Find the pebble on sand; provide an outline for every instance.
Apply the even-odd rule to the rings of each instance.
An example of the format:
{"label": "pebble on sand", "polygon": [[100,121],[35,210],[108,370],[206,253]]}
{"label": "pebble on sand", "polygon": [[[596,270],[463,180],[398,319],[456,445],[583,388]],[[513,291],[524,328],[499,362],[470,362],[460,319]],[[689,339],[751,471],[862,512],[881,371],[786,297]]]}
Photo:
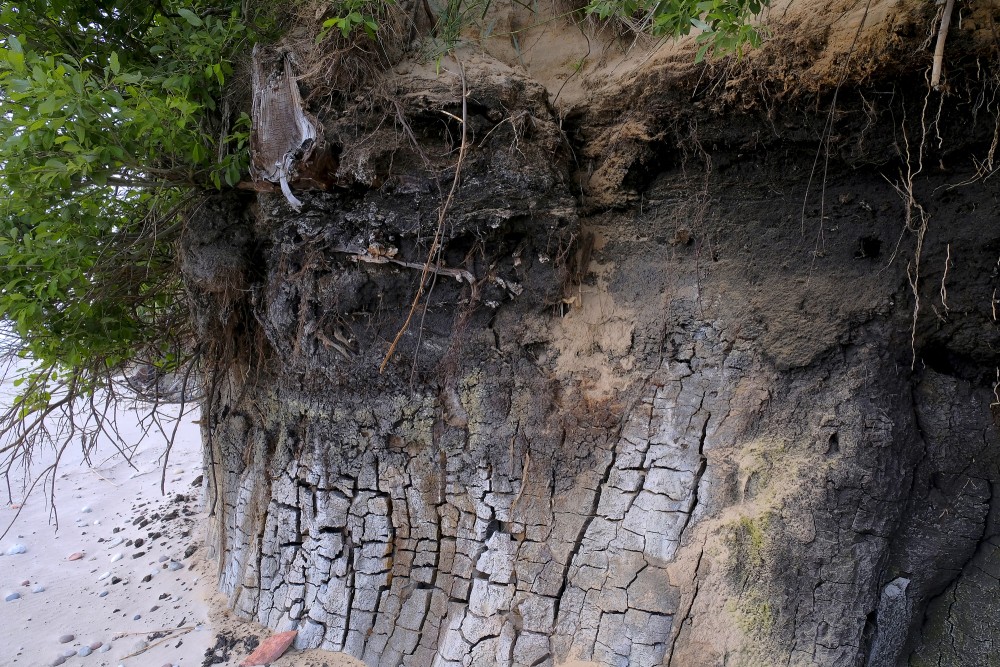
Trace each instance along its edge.
{"label": "pebble on sand", "polygon": [[89,644],[89,648],[93,651],[95,651],[102,648],[103,644],[103,643],[99,641],[96,641]]}
{"label": "pebble on sand", "polygon": [[35,585],[32,589],[32,593],[40,593],[45,591],[45,587],[43,585],[37,584],[39,585]]}
{"label": "pebble on sand", "polygon": [[84,556],[84,552],[72,552],[67,558],[67,560],[72,561],[81,560]]}
{"label": "pebble on sand", "polygon": [[85,505],[81,510],[82,513],[90,513],[92,510],[90,506],[89,505]]}
{"label": "pebble on sand", "polygon": [[75,639],[75,635],[71,634],[65,634],[60,636],[58,640],[61,643],[69,643]]}
{"label": "pebble on sand", "polygon": [[92,653],[92,649],[88,646],[83,646],[77,651],[77,655],[84,657],[88,656]]}
{"label": "pebble on sand", "polygon": [[15,592],[9,592],[5,597],[5,601],[7,602],[11,602],[16,600],[20,598],[21,597],[19,593]]}
{"label": "pebble on sand", "polygon": [[26,545],[14,543],[6,551],[6,555],[13,555],[24,554],[27,550]]}
{"label": "pebble on sand", "polygon": [[116,547],[120,545],[125,541],[122,537],[117,537],[113,539],[109,545],[112,548]]}
{"label": "pebble on sand", "polygon": [[102,573],[98,578],[98,581],[101,581],[111,576],[111,575],[110,571]]}
{"label": "pebble on sand", "polygon": [[111,556],[111,562],[113,563],[118,561],[122,559],[124,555],[120,552],[118,552]]}
{"label": "pebble on sand", "polygon": [[171,571],[175,571],[185,568],[181,563],[174,561],[170,561],[168,568]]}
{"label": "pebble on sand", "polygon": [[110,651],[112,645],[108,644],[103,644],[98,651],[102,653]]}
{"label": "pebble on sand", "polygon": [[106,597],[109,593],[109,591],[107,590],[103,590],[99,593],[99,597]]}
{"label": "pebble on sand", "polygon": [[59,656],[58,656],[52,661],[51,665],[54,667],[64,664],[66,661],[66,657],[65,657],[61,655]]}

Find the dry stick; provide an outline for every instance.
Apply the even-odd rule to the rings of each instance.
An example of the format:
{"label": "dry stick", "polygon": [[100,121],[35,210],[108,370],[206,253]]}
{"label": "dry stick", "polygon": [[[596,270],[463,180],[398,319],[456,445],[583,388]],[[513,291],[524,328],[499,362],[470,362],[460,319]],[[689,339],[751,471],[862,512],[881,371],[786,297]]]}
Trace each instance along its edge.
{"label": "dry stick", "polygon": [[439,210],[438,226],[422,271],[417,292],[411,305],[407,318],[392,342],[379,368],[380,374],[384,371],[391,357],[410,324],[424,292],[427,278],[432,271],[431,266],[434,256],[438,252],[447,211],[453,199],[459,183],[462,167],[467,149],[467,88],[463,65],[458,58],[454,56],[459,67],[462,87],[462,116],[461,120],[462,132],[459,154],[451,187],[445,200]]}
{"label": "dry stick", "polygon": [[931,87],[936,90],[940,89],[940,82],[943,65],[945,46],[954,6],[954,0],[947,0],[942,16],[933,58],[933,63],[931,79]]}
{"label": "dry stick", "polygon": [[[171,635],[163,638],[141,649],[120,658],[122,661],[141,654],[155,647],[168,641],[171,641],[181,635]],[[181,630],[180,634],[186,634],[195,628],[193,627],[187,627]]]}

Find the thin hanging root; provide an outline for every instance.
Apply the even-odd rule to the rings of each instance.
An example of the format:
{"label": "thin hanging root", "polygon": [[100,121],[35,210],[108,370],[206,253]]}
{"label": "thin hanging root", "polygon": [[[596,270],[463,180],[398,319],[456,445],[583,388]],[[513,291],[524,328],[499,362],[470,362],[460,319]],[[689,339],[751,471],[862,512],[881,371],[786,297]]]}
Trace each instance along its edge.
{"label": "thin hanging root", "polygon": [[427,260],[421,267],[422,271],[417,291],[405,320],[388,349],[379,368],[379,373],[383,373],[403,336],[408,328],[425,291],[428,276],[441,270],[440,261],[435,263],[435,256],[440,257],[441,243],[447,212],[453,200],[459,185],[462,168],[468,148],[467,134],[468,106],[468,91],[464,67],[461,61],[453,54],[458,66],[462,89],[462,97],[461,142],[451,187],[445,199],[439,208],[437,229],[429,250]]}
{"label": "thin hanging root", "polygon": [[947,293],[946,282],[951,261],[950,250],[950,242],[947,245],[947,254],[945,262],[943,275],[941,280],[940,293],[941,302],[943,307],[946,312],[950,310],[947,304]]}
{"label": "thin hanging root", "polygon": [[949,29],[954,6],[954,0],[947,0],[943,12],[934,53],[931,80],[931,87],[937,91],[940,87],[940,83],[943,66],[945,47],[947,36]]}

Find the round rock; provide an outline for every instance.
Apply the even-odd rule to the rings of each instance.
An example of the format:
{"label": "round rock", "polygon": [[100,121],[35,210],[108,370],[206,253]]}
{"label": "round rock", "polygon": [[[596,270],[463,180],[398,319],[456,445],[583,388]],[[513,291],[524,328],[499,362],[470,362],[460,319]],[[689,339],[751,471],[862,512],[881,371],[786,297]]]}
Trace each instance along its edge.
{"label": "round rock", "polygon": [[88,646],[83,646],[77,651],[77,655],[83,657],[87,657],[92,653],[92,649]]}
{"label": "round rock", "polygon": [[59,637],[58,641],[61,643],[69,643],[75,639],[75,635],[71,634],[64,634]]}
{"label": "round rock", "polygon": [[37,584],[39,585],[35,585],[32,589],[32,593],[40,593],[45,591],[45,587],[43,585]]}
{"label": "round rock", "polygon": [[5,602],[11,602],[17,600],[22,596],[17,592],[9,592],[5,597]]}
{"label": "round rock", "polygon": [[9,547],[6,551],[6,555],[15,555],[22,554],[26,553],[27,549],[25,545],[15,543]]}

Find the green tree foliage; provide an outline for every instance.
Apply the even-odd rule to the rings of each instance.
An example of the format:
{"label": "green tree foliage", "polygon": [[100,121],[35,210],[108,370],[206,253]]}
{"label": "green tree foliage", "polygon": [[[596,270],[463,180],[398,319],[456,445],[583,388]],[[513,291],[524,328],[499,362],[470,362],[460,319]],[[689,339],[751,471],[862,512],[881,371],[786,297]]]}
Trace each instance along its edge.
{"label": "green tree foliage", "polygon": [[770,0],[591,0],[586,11],[603,19],[615,18],[624,22],[637,32],[647,32],[654,35],[676,38],[688,35],[694,30],[699,31],[697,39],[700,46],[697,56],[699,62],[710,52],[720,55],[734,53],[741,54],[746,45],[759,46],[761,39],[761,31],[750,23],[770,4]]}
{"label": "green tree foliage", "polygon": [[178,361],[163,348],[182,321],[171,242],[179,227],[179,216],[191,202],[193,190],[234,186],[245,169],[249,120],[219,107],[223,87],[233,72],[232,60],[252,39],[235,2],[119,0],[20,0],[0,3],[0,266],[0,314],[16,328],[15,352],[36,362],[36,370],[23,387],[17,418],[46,407],[56,387],[69,387],[83,397],[101,387],[131,360],[141,357]]}

